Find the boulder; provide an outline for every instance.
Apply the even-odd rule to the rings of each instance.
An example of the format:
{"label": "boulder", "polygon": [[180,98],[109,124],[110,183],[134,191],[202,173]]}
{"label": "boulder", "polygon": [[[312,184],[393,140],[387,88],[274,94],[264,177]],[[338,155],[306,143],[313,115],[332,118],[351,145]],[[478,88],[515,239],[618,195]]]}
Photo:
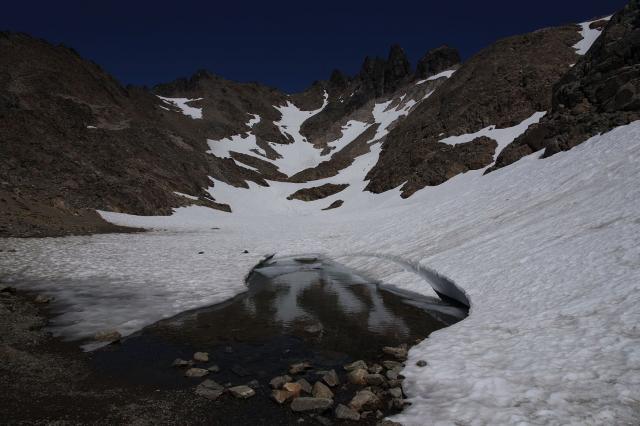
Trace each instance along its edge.
{"label": "boulder", "polygon": [[340,382],[339,378],[335,370],[331,370],[325,374],[322,378],[322,379],[328,386],[332,387],[337,386]]}
{"label": "boulder", "polygon": [[367,385],[378,386],[379,386],[385,383],[385,378],[380,374],[367,374],[364,378],[365,381]]}
{"label": "boulder", "polygon": [[367,410],[372,410],[378,408],[381,402],[380,398],[370,391],[365,389],[358,392],[356,394],[352,399],[349,404],[351,408],[358,411]]}
{"label": "boulder", "polygon": [[301,397],[292,400],[291,407],[292,411],[297,412],[308,412],[315,411],[320,412],[325,410],[329,408],[333,405],[333,400],[328,398]]}
{"label": "boulder", "polygon": [[212,380],[207,379],[200,384],[196,387],[195,392],[198,395],[211,400],[216,400],[225,392],[225,388],[223,386]]}
{"label": "boulder", "polygon": [[393,398],[402,398],[403,396],[402,389],[399,387],[393,387],[395,388],[390,388],[388,391],[390,396]]}
{"label": "boulder", "polygon": [[193,356],[193,359],[198,362],[207,362],[209,361],[209,357],[207,352],[195,352]]}
{"label": "boulder", "polygon": [[334,395],[332,391],[323,383],[319,381],[314,384],[311,394],[312,392],[313,397],[320,398],[325,398],[330,399],[334,397]]}
{"label": "boulder", "polygon": [[251,397],[255,395],[255,391],[251,387],[244,385],[239,385],[241,386],[237,386],[229,388],[229,391],[234,397],[242,399],[246,399]]}
{"label": "boulder", "polygon": [[279,404],[283,404],[284,403],[291,398],[292,398],[292,394],[289,392],[285,390],[278,389],[274,389],[271,394],[271,398]]}
{"label": "boulder", "polygon": [[393,356],[398,359],[402,361],[406,360],[408,351],[406,345],[401,345],[397,347],[391,347],[387,346],[382,349],[385,354]]}
{"label": "boulder", "polygon": [[377,364],[372,364],[368,369],[369,373],[374,374],[378,374],[382,373],[383,369],[384,369],[381,365]]}
{"label": "boulder", "polygon": [[307,362],[302,362],[300,363],[296,363],[291,365],[289,371],[290,374],[298,374],[303,372],[306,370],[311,368],[311,365]]}
{"label": "boulder", "polygon": [[310,383],[306,380],[304,379],[300,379],[295,382],[300,385],[302,391],[308,394],[311,394],[312,392],[312,387]]}
{"label": "boulder", "polygon": [[348,364],[344,366],[344,369],[349,372],[354,370],[357,369],[364,369],[366,370],[368,368],[366,363],[362,360],[359,360],[352,363]]}
{"label": "boulder", "polygon": [[205,369],[199,368],[188,368],[190,369],[186,370],[185,375],[187,377],[192,377],[196,378],[205,376],[205,375],[209,374],[209,371]]}
{"label": "boulder", "polygon": [[278,376],[273,378],[270,382],[270,386],[274,389],[280,389],[285,383],[293,381],[291,377],[287,375],[283,376]]}
{"label": "boulder", "polygon": [[360,415],[357,411],[342,404],[339,404],[335,410],[335,414],[336,418],[345,420],[360,421]]}
{"label": "boulder", "polygon": [[180,358],[178,358],[174,360],[172,364],[173,367],[183,368],[190,367],[193,365],[193,361],[189,360],[184,360]]}
{"label": "boulder", "polygon": [[353,384],[360,385],[366,385],[366,376],[369,374],[367,370],[358,368],[350,372],[349,371],[348,378],[349,382]]}
{"label": "boulder", "polygon": [[389,370],[394,369],[400,368],[400,369],[404,367],[404,366],[405,365],[400,362],[388,360],[382,362],[384,367]]}
{"label": "boulder", "polygon": [[295,382],[288,382],[283,385],[283,390],[287,391],[292,394],[294,398],[298,397],[300,394],[302,390],[302,388],[300,384]]}

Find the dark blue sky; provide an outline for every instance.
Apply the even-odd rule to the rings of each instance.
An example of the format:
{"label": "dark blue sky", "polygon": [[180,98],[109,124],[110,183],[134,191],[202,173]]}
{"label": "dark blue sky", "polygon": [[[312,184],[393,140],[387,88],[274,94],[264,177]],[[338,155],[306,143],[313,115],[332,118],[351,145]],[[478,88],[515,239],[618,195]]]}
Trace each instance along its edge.
{"label": "dark blue sky", "polygon": [[365,55],[386,56],[390,45],[397,42],[406,50],[413,64],[426,50],[444,43],[457,47],[465,59],[499,38],[559,24],[583,21],[599,15],[612,13],[626,4],[626,0],[605,0],[465,1],[422,1],[408,2],[388,0],[384,2],[333,0],[288,2],[203,1],[175,0],[171,2],[121,1],[22,1],[4,1],[0,15],[0,29],[20,31],[73,47],[83,56],[94,60],[124,84],[149,85],[191,75],[197,69],[204,68],[229,79],[241,81],[257,81],[292,92],[302,90],[315,80],[328,78],[332,69],[339,68],[350,74],[357,72]]}

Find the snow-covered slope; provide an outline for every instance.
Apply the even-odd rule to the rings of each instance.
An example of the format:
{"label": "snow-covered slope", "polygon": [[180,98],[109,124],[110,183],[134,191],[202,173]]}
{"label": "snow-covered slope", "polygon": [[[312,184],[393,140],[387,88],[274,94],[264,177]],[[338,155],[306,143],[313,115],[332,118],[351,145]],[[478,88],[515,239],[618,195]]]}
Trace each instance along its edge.
{"label": "snow-covered slope", "polygon": [[[168,228],[188,222],[199,231],[162,231],[131,236],[114,235],[36,240],[5,240],[2,244],[16,248],[22,256],[1,255],[2,265],[10,280],[28,280],[29,286],[50,292],[73,308],[61,317],[61,330],[74,337],[111,326],[129,332],[160,317],[227,298],[243,289],[242,278],[263,253],[321,252],[368,274],[404,288],[429,292],[429,285],[392,262],[359,255],[365,253],[388,255],[433,268],[451,278],[467,292],[472,304],[470,317],[455,325],[437,332],[412,350],[405,370],[407,391],[413,404],[396,418],[406,424],[634,424],[640,417],[638,406],[640,375],[640,294],[637,284],[640,278],[640,171],[636,166],[640,158],[640,121],[591,139],[572,150],[541,161],[532,155],[509,167],[482,177],[482,170],[462,174],[439,186],[423,189],[406,201],[395,193],[385,194],[357,208],[301,215],[280,215],[265,210],[262,221],[255,221],[256,212],[219,213],[198,207],[180,209],[173,218],[147,218],[108,214],[108,219],[125,224],[153,224]],[[426,359],[430,365],[422,369],[414,366],[417,359]]]}

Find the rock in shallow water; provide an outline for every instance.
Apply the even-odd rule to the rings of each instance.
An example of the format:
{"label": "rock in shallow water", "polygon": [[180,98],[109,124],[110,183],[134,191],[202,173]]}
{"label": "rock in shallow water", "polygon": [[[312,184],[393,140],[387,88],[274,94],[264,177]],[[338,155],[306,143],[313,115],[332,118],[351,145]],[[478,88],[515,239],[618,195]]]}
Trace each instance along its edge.
{"label": "rock in shallow water", "polygon": [[189,360],[184,360],[180,358],[178,358],[174,360],[172,364],[173,367],[184,368],[189,367],[193,365],[193,361]]}
{"label": "rock in shallow water", "polygon": [[207,352],[195,352],[193,356],[193,359],[198,362],[208,362],[209,360],[209,356]]}
{"label": "rock in shallow water", "polygon": [[380,404],[380,399],[372,392],[368,390],[361,390],[355,395],[349,404],[351,408],[358,411],[362,411],[363,409],[370,410],[376,409]]}
{"label": "rock in shallow water", "polygon": [[283,390],[290,392],[293,396],[293,397],[297,397],[300,395],[302,388],[300,384],[295,382],[288,382],[283,385]]}
{"label": "rock in shallow water", "polygon": [[229,388],[229,391],[234,397],[242,399],[246,399],[251,397],[255,395],[255,391],[251,387],[244,385],[239,385],[241,386],[237,386]]}
{"label": "rock in shallow water", "polygon": [[311,365],[307,362],[302,362],[300,363],[293,364],[290,366],[289,373],[292,374],[298,374],[303,372],[306,370],[311,368]]}
{"label": "rock in shallow water", "polygon": [[225,392],[225,388],[223,386],[212,380],[207,379],[197,386],[195,392],[198,395],[211,400],[216,400]]}
{"label": "rock in shallow water", "polygon": [[313,397],[318,398],[324,398],[329,399],[334,397],[334,395],[332,391],[325,384],[321,382],[316,382],[313,387],[312,389],[312,393]]}
{"label": "rock in shallow water", "polygon": [[322,379],[328,386],[332,387],[337,386],[340,382],[339,378],[335,370],[332,370],[328,372],[322,377]]}
{"label": "rock in shallow water", "polygon": [[292,397],[292,394],[285,390],[274,389],[271,394],[271,398],[279,404],[282,404],[288,400]]}
{"label": "rock in shallow water", "polygon": [[304,379],[300,379],[295,382],[300,385],[302,391],[308,394],[311,394],[312,392],[312,387],[310,383],[306,380]]}
{"label": "rock in shallow water", "polygon": [[287,375],[283,376],[278,376],[273,378],[270,382],[270,386],[274,389],[280,389],[285,383],[293,381],[291,377]]}
{"label": "rock in shallow water", "polygon": [[300,397],[293,400],[291,407],[292,411],[297,412],[323,411],[329,408],[333,405],[333,400],[326,398]]}
{"label": "rock in shallow water", "polygon": [[366,363],[362,360],[359,360],[352,363],[348,364],[344,366],[344,369],[349,372],[358,369],[362,369],[367,370],[368,368]]}
{"label": "rock in shallow water", "polygon": [[358,385],[366,385],[366,376],[369,374],[367,370],[358,368],[359,369],[352,370],[348,375],[348,379],[350,383]]}
{"label": "rock in shallow water", "polygon": [[210,373],[209,372],[209,371],[205,369],[199,368],[190,368],[185,372],[185,376],[190,377],[202,377]]}

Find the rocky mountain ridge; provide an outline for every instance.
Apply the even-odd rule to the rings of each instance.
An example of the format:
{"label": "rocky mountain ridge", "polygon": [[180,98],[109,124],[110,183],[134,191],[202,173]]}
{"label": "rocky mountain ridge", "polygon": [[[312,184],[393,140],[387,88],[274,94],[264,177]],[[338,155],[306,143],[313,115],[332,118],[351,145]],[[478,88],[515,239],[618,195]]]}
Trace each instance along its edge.
{"label": "rocky mountain ridge", "polygon": [[[170,214],[173,208],[195,204],[232,212],[234,207],[217,201],[216,181],[239,188],[266,187],[278,182],[300,184],[285,197],[293,202],[322,199],[355,183],[342,176],[357,160],[367,157],[373,162],[362,178],[368,191],[379,193],[400,187],[403,198],[426,186],[439,184],[462,172],[489,167],[489,171],[508,165],[520,157],[545,148],[545,156],[572,147],[590,135],[638,119],[638,2],[633,0],[609,21],[599,19],[588,24],[590,30],[605,30],[585,56],[578,55],[576,46],[582,39],[583,26],[565,25],[499,40],[462,64],[457,50],[444,45],[428,51],[413,69],[403,50],[395,44],[386,59],[366,57],[358,74],[350,77],[336,69],[326,81],[318,81],[304,92],[290,95],[256,83],[235,83],[205,71],[149,89],[123,87],[97,65],[80,58],[73,50],[16,33],[0,33],[0,113],[0,193],[3,203],[0,212],[0,236],[41,236],[114,231],[95,213],[95,209],[146,215]],[[503,150],[491,137],[483,136],[455,145],[440,142],[447,137],[473,133],[488,126],[509,128],[544,110],[548,115]],[[339,207],[350,200],[340,199],[331,204]]]}

